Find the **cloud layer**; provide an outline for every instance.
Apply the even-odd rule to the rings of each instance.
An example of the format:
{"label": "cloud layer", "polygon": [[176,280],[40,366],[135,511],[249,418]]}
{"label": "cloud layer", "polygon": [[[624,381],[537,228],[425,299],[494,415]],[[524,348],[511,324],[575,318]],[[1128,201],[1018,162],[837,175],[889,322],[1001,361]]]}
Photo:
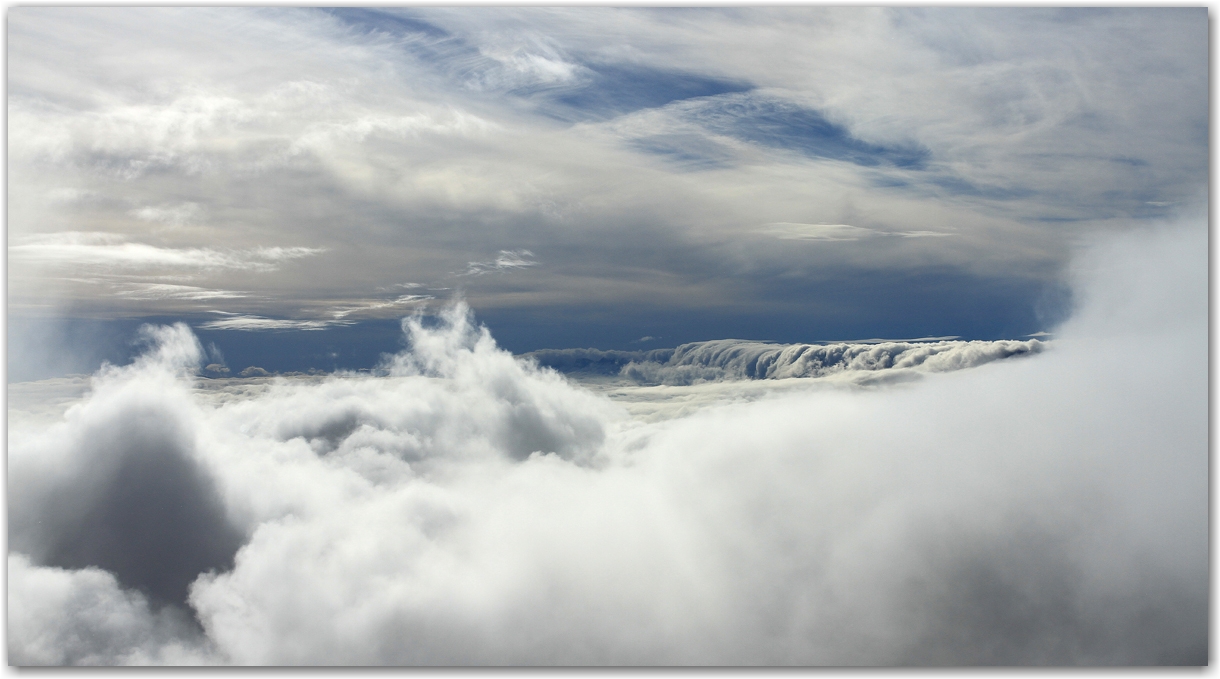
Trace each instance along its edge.
{"label": "cloud layer", "polygon": [[620,374],[642,384],[684,385],[723,380],[804,378],[859,372],[858,379],[876,380],[878,371],[885,371],[884,379],[898,379],[913,372],[944,372],[975,367],[1000,359],[1040,353],[1045,345],[1040,340],[958,341],[877,341],[862,343],[806,344],[790,345],[729,339],[685,344],[676,348],[632,352],[589,349],[543,350],[526,354],[541,364],[567,373]]}
{"label": "cloud layer", "polygon": [[[207,314],[211,309],[288,321],[383,318],[391,298],[377,293],[404,280],[456,288],[484,318],[521,311],[556,319],[583,313],[632,325],[629,338],[669,333],[648,319],[702,312],[710,329],[699,340],[731,336],[732,320],[760,310],[774,318],[807,315],[821,324],[888,338],[940,333],[992,338],[1044,330],[1027,312],[1046,288],[1061,285],[1071,244],[1090,233],[1117,231],[1193,209],[1206,201],[1207,13],[1203,8],[972,9],[968,8],[492,8],[476,12],[441,8],[104,8],[20,7],[10,21],[10,306],[19,313],[122,317]],[[985,298],[951,328],[926,331],[875,303],[866,292],[880,281],[917,292],[928,312],[946,315],[963,304],[937,287],[944,274]],[[147,284],[194,286],[195,292],[147,288]]]}
{"label": "cloud layer", "polygon": [[[457,306],[436,326],[417,315],[403,322],[409,348],[386,359],[380,375],[193,382],[204,351],[183,326],[148,330],[149,351],[131,366],[107,368],[93,378],[92,390],[52,426],[14,426],[10,433],[9,653],[14,664],[196,662],[251,664],[1202,664],[1207,660],[1207,375],[1197,368],[1207,355],[1205,229],[1196,225],[1099,244],[1077,262],[1077,311],[1039,354],[872,389],[826,387],[825,380],[755,381],[773,390],[747,402],[721,401],[661,422],[634,419],[623,406],[505,352]],[[149,512],[147,534],[123,528],[132,497],[150,507],[171,496],[182,511]],[[87,526],[97,547],[66,556],[62,544]],[[795,352],[793,347],[725,345],[730,355]],[[678,401],[701,387],[651,387]],[[110,558],[143,554],[144,570]],[[182,592],[185,571],[199,573]]]}

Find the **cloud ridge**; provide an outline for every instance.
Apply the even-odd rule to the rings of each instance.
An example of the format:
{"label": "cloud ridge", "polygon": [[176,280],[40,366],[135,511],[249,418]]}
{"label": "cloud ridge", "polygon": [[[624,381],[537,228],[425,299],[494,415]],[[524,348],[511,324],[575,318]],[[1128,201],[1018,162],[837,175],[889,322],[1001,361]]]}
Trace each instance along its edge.
{"label": "cloud ridge", "polygon": [[752,379],[774,379],[820,377],[848,371],[865,371],[869,372],[915,370],[922,372],[946,372],[975,367],[997,360],[1041,353],[1047,344],[1036,339],[1026,340],[852,343],[783,345],[730,339],[685,344],[676,348],[667,360],[634,360],[621,367],[621,373],[643,384],[685,385],[709,381]]}

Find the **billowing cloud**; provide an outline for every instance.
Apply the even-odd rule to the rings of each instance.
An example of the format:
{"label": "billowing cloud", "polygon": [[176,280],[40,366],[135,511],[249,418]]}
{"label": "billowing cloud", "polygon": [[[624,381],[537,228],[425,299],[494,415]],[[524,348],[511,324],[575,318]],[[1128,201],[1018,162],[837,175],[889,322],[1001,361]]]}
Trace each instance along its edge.
{"label": "billowing cloud", "polygon": [[179,609],[165,607],[155,611],[140,592],[121,588],[111,573],[95,568],[72,570],[35,566],[22,554],[10,554],[8,558],[8,635],[9,663],[22,666],[41,665],[210,664],[214,659],[190,618]]}
{"label": "billowing cloud", "polygon": [[[567,8],[15,7],[7,15],[9,310],[46,321],[9,325],[10,375],[62,377],[9,387],[9,656],[15,664],[1156,664],[1205,664],[1208,655],[1207,246],[1203,224],[1167,228],[1158,221],[1205,212],[1208,159],[1208,20],[1206,8]],[[379,318],[417,311],[362,372],[321,374]],[[118,366],[138,319],[173,315],[235,342],[206,352],[185,324],[145,328],[141,356]],[[461,305],[424,317],[430,295],[459,283],[470,306],[515,351],[556,348],[515,359]],[[288,375],[275,354],[295,351],[316,370]],[[807,343],[831,338],[924,336],[924,340]],[[262,339],[275,350],[246,359],[239,348]],[[655,336],[677,349],[629,351]],[[1098,242],[1073,263],[1073,247]]]}
{"label": "billowing cloud", "polygon": [[[629,399],[665,392],[673,404],[737,383],[621,388],[613,399],[504,351],[457,305],[435,326],[416,315],[403,322],[409,347],[384,361],[378,375],[192,381],[204,351],[185,326],[148,330],[149,351],[131,366],[106,368],[57,424],[10,429],[10,657],[18,664],[192,662],[251,664],[830,664],[1204,664],[1208,649],[1207,374],[1207,251],[1202,224],[1165,232],[1139,233],[1094,247],[1074,268],[1078,308],[1037,355],[865,390],[826,379],[752,380],[750,399],[728,391],[672,418],[633,418]],[[970,344],[859,347],[893,357],[924,349],[924,365]],[[178,508],[126,522],[133,497],[151,505],[173,497]],[[795,348],[730,344],[693,350],[756,356]]]}

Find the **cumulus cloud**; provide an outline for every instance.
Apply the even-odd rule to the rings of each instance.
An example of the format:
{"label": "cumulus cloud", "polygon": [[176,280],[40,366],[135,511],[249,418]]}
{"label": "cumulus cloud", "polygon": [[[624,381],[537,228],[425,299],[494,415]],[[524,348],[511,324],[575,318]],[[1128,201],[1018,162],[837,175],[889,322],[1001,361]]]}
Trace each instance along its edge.
{"label": "cumulus cloud", "polygon": [[[22,664],[168,662],[259,664],[932,664],[1201,664],[1207,661],[1207,375],[1206,230],[1194,227],[1099,244],[1076,266],[1078,310],[1038,355],[929,376],[915,384],[872,390],[825,388],[826,380],[754,380],[757,398],[707,403],[683,416],[651,422],[531,361],[512,358],[457,304],[436,325],[417,315],[403,321],[409,348],[386,359],[378,376],[350,374],[196,387],[191,376],[204,353],[185,326],[146,330],[149,351],[129,367],[107,367],[57,425],[10,430],[10,657]],[[719,356],[717,366],[797,349],[735,344],[690,349]],[[921,348],[923,366],[970,345],[872,346],[886,361]],[[681,400],[705,385],[632,388]]]}
{"label": "cumulus cloud", "polygon": [[37,558],[42,564],[67,568],[100,567],[112,572],[123,586],[139,590],[162,603],[185,604],[188,584],[202,571],[229,567],[243,536],[230,524],[213,482],[196,457],[188,399],[181,379],[197,370],[204,351],[185,324],[168,327],[145,327],[142,336],[151,349],[127,368],[107,367],[93,379],[93,398],[66,413],[63,423],[26,442],[37,454],[9,460],[25,481],[23,488],[9,491],[15,506],[10,515],[11,543],[18,549]]}
{"label": "cumulus cloud", "polygon": [[44,665],[198,665],[213,662],[197,629],[181,610],[170,608],[154,610],[141,593],[120,587],[112,574],[97,568],[73,570],[35,566],[22,554],[10,554],[8,558],[8,637],[9,663],[20,666]]}

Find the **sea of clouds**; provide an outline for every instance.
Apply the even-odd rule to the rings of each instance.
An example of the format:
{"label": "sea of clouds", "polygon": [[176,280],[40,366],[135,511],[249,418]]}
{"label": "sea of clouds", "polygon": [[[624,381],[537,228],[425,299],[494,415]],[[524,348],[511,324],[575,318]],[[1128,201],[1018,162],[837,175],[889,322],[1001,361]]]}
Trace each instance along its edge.
{"label": "sea of clouds", "polygon": [[[186,325],[145,328],[146,352],[129,366],[105,366],[62,412],[10,403],[9,460],[8,658],[16,665],[162,663],[303,664],[834,664],[1205,664],[1208,659],[1208,329],[1206,229],[1196,225],[1115,237],[1082,251],[1074,268],[1076,311],[1051,340],[1003,344],[1018,360],[966,361],[895,382],[836,381],[808,359],[822,349],[738,345],[730,360],[655,361],[649,385],[596,390],[500,349],[461,304],[448,310],[440,325],[405,319],[408,349],[386,361],[379,375],[201,380],[195,376],[206,353]],[[870,350],[927,367],[992,345],[915,343]],[[636,417],[631,395],[651,400],[697,404],[656,417]],[[871,372],[862,348],[858,366],[836,367],[835,375]],[[747,399],[733,380],[760,376],[791,379],[754,380]]]}

